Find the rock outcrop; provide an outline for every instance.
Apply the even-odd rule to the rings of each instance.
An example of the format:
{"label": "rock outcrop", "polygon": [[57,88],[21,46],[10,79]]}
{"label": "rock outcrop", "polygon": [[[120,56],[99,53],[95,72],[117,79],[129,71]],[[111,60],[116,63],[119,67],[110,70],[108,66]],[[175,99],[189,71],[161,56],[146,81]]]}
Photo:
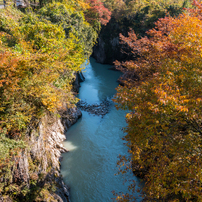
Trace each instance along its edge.
{"label": "rock outcrop", "polygon": [[79,92],[80,84],[81,82],[85,81],[85,77],[84,77],[82,72],[76,72],[75,74],[74,72],[75,78],[75,79],[73,83],[73,91],[77,93]]}
{"label": "rock outcrop", "polygon": [[[62,143],[66,138],[64,134],[67,129],[73,124],[74,124],[81,115],[81,110],[75,108],[64,110],[61,114],[61,118],[48,114],[46,114],[36,126],[29,127],[26,136],[26,142],[29,147],[21,150],[17,153],[19,154],[14,157],[13,162],[15,162],[11,168],[10,176],[11,178],[9,183],[20,190],[22,191],[16,195],[19,200],[26,201],[62,202],[69,202],[69,190],[68,186],[63,183],[62,177],[60,173],[60,165],[61,153],[67,152]],[[0,195],[0,201],[5,202],[12,201],[8,196],[4,196],[4,197]],[[0,179],[1,183],[6,179]],[[25,192],[24,190],[30,190]]]}
{"label": "rock outcrop", "polygon": [[129,28],[123,24],[125,22],[118,21],[114,18],[112,17],[110,21],[106,26],[102,27],[98,40],[93,49],[93,53],[92,55],[96,60],[98,62],[104,64],[114,64],[112,63],[116,60],[123,61],[127,59],[128,59],[128,54],[126,54],[121,50],[125,49],[123,45],[119,43],[119,34],[121,33],[126,36],[129,30]]}

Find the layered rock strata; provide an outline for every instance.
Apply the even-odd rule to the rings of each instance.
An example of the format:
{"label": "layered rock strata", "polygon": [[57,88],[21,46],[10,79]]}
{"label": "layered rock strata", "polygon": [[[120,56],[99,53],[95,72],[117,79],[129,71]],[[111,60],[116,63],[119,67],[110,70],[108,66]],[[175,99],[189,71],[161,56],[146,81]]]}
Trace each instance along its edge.
{"label": "layered rock strata", "polygon": [[[17,194],[18,200],[27,201],[62,202],[69,202],[69,187],[65,185],[62,179],[60,172],[60,165],[61,153],[67,152],[62,143],[66,138],[64,134],[67,129],[73,124],[74,124],[81,115],[81,111],[75,108],[64,110],[61,114],[61,118],[51,115],[46,114],[41,120],[35,127],[29,127],[26,136],[26,143],[29,147],[18,152],[18,155],[14,157],[13,162],[14,162],[12,168],[11,166],[10,179],[9,183],[21,190],[28,190],[25,194],[21,191],[22,192]],[[0,195],[0,201],[5,202],[12,201],[8,196],[4,196]],[[5,179],[0,179],[1,183],[5,183]]]}

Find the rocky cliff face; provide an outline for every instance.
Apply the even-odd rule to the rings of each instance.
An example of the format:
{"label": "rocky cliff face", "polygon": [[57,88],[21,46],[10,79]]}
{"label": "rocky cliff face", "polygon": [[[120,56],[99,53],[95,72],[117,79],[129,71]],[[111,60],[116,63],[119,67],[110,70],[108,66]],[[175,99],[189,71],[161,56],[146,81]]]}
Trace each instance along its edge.
{"label": "rocky cliff face", "polygon": [[98,62],[104,64],[114,64],[112,63],[116,60],[119,60],[123,58],[124,58],[124,56],[121,52],[121,46],[119,43],[119,36],[110,36],[112,37],[107,40],[104,37],[102,31],[99,37],[96,45],[95,45],[93,49],[93,53],[92,55],[96,60]]}
{"label": "rocky cliff face", "polygon": [[108,24],[102,28],[101,32],[100,32],[97,44],[94,46],[92,55],[97,61],[98,62],[104,64],[114,64],[112,63],[116,60],[123,61],[127,58],[127,55],[121,50],[124,48],[122,44],[119,43],[119,33],[121,33],[125,35],[126,36],[128,31],[129,31],[128,27],[124,25],[125,22],[118,21],[112,17],[112,18]]}
{"label": "rocky cliff face", "polygon": [[[14,185],[15,189],[22,189],[21,193],[17,195],[17,201],[34,201],[69,202],[69,188],[64,183],[61,176],[60,171],[60,163],[61,153],[67,152],[62,143],[66,138],[64,134],[69,127],[76,122],[79,117],[81,117],[81,111],[75,108],[64,110],[61,114],[61,118],[49,115],[45,115],[38,124],[37,127],[29,128],[26,137],[28,146],[30,147],[18,152],[20,153],[13,159],[14,163],[11,169],[11,178],[9,183]],[[8,197],[10,196],[4,197],[0,195],[0,202],[6,202],[13,201]],[[2,183],[6,179],[0,179]]]}
{"label": "rocky cliff face", "polygon": [[77,93],[79,92],[80,84],[81,82],[85,81],[85,77],[84,77],[82,72],[75,72],[74,77],[75,75],[75,79],[73,83],[73,91]]}

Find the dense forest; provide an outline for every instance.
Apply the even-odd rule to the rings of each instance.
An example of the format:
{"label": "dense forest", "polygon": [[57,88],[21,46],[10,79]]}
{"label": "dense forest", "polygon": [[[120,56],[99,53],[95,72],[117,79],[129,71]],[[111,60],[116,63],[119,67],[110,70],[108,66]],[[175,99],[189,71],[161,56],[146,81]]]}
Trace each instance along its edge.
{"label": "dense forest", "polygon": [[[124,130],[129,153],[129,156],[120,156],[119,164],[121,174],[132,170],[134,174],[143,179],[145,183],[142,193],[145,201],[171,201],[176,202],[191,201],[202,202],[202,153],[201,96],[202,34],[202,5],[199,1],[179,0],[101,0],[67,0],[51,2],[45,0],[40,2],[33,1],[35,7],[16,8],[12,4],[0,10],[0,139],[0,199],[15,201],[46,201],[49,194],[56,192],[55,185],[40,183],[45,176],[35,174],[39,163],[37,159],[29,159],[29,170],[30,176],[28,184],[15,180],[12,173],[17,167],[16,159],[24,152],[29,152],[29,133],[31,129],[36,128],[43,117],[47,115],[60,118],[60,112],[66,108],[73,108],[78,100],[72,90],[76,72],[81,71],[82,66],[92,53],[98,38],[102,37],[105,41],[104,51],[108,53],[109,58],[108,62],[117,58],[110,54],[114,52],[122,54],[121,61],[114,61],[115,68],[124,73],[120,80],[121,84],[117,89],[117,93],[114,99],[118,109],[126,109],[130,111],[126,116],[127,126]],[[135,201],[134,196],[127,193],[116,194],[116,201]],[[110,46],[112,38],[120,38],[116,51]],[[136,186],[133,182],[129,189],[136,193]]]}
{"label": "dense forest", "polygon": [[[123,62],[115,62],[116,67],[126,73],[125,74],[124,86],[119,86],[117,90],[118,92],[115,99],[118,108],[128,109],[131,111],[126,116],[128,125],[125,129],[126,134],[125,139],[129,148],[130,157],[125,156],[121,157],[119,163],[123,173],[132,168],[133,172],[145,180],[145,185],[143,190],[146,195],[145,200],[150,201],[154,200],[161,201],[202,201],[202,161],[201,154],[202,150],[201,137],[202,128],[201,121],[201,64],[201,47],[202,39],[201,20],[202,4],[194,0],[192,8],[186,9],[184,13],[174,17],[168,15],[160,19],[155,23],[155,27],[147,31],[146,36],[139,38],[132,29],[129,33],[127,37],[120,35],[121,43],[128,46],[134,59]],[[118,196],[119,201],[127,201],[133,200],[133,196],[124,193],[122,196]],[[130,188],[135,191],[135,184],[132,184]]]}

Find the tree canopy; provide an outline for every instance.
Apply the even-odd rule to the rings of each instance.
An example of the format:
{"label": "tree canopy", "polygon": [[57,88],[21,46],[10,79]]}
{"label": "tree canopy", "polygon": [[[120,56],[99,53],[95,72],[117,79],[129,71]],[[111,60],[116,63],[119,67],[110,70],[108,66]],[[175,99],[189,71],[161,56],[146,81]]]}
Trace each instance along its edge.
{"label": "tree canopy", "polygon": [[[177,17],[167,17],[159,19],[155,24],[155,28],[148,31],[146,37],[138,39],[134,31],[129,32],[127,37],[120,35],[121,41],[129,47],[135,59],[130,61],[122,62],[115,61],[115,65],[124,72],[127,78],[124,82],[124,86],[118,86],[115,100],[118,108],[128,109],[131,111],[126,116],[128,125],[125,129],[126,134],[124,138],[127,142],[129,150],[130,157],[122,157],[119,163],[123,173],[131,166],[133,171],[145,180],[144,194],[149,201],[153,199],[171,201],[202,201],[202,160],[201,156],[202,150],[202,97],[201,83],[202,71],[202,20],[202,4],[195,0],[193,4],[195,8],[191,9]],[[132,197],[127,194],[117,197],[117,201],[129,201]],[[131,184],[131,188],[135,191],[135,184]],[[124,168],[124,165],[131,165]]]}

